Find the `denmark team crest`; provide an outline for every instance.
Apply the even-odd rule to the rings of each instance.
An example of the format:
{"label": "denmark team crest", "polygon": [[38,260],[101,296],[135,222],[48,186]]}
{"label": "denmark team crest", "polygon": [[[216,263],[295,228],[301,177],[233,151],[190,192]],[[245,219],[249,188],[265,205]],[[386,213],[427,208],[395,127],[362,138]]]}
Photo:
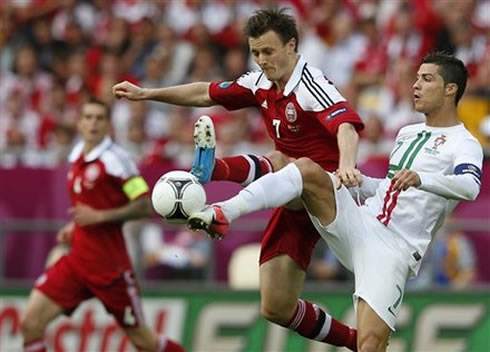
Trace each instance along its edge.
{"label": "denmark team crest", "polygon": [[296,121],[297,119],[297,112],[292,102],[289,102],[286,106],[285,111],[285,115],[288,122],[292,123]]}
{"label": "denmark team crest", "polygon": [[88,166],[85,172],[85,177],[87,181],[93,181],[97,179],[100,173],[99,167],[95,164],[91,164],[93,165]]}

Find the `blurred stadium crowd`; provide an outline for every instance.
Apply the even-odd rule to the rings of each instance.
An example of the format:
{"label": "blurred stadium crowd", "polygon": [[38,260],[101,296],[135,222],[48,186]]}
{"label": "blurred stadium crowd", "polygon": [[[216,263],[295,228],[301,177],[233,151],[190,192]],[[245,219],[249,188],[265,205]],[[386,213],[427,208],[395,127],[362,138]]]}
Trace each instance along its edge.
{"label": "blurred stadium crowd", "polygon": [[[192,131],[194,118],[205,113],[213,117],[217,127],[218,154],[222,156],[240,153],[265,153],[272,148],[258,111],[252,109],[228,112],[221,108],[193,109],[157,103],[130,102],[113,98],[111,87],[124,79],[146,87],[159,87],[197,81],[230,80],[255,67],[240,29],[254,9],[270,5],[289,7],[297,19],[300,31],[299,52],[313,65],[321,68],[356,109],[366,124],[359,150],[360,164],[377,174],[376,164],[384,167],[398,129],[403,125],[423,121],[423,117],[412,109],[412,88],[416,68],[425,54],[435,49],[452,53],[465,62],[471,75],[465,96],[460,105],[460,117],[470,131],[478,138],[487,151],[490,144],[490,0],[113,0],[11,0],[0,2],[1,19],[0,42],[0,168],[12,168],[18,166],[50,168],[63,165],[76,137],[75,123],[80,105],[91,95],[112,105],[113,138],[131,152],[142,167],[163,164],[178,168],[189,168],[194,150]],[[192,244],[196,249],[190,258],[202,266],[210,252],[209,246],[185,232],[175,236],[177,243]],[[326,268],[314,264],[311,276],[330,279],[332,267]],[[461,246],[466,267],[474,267],[474,256],[468,243]],[[327,252],[318,254],[319,262],[337,265]],[[155,253],[144,258],[147,266],[159,261]],[[158,246],[158,237],[147,236],[156,240],[145,245],[152,249]],[[445,237],[457,241],[448,233]],[[176,268],[183,263],[172,263]]]}

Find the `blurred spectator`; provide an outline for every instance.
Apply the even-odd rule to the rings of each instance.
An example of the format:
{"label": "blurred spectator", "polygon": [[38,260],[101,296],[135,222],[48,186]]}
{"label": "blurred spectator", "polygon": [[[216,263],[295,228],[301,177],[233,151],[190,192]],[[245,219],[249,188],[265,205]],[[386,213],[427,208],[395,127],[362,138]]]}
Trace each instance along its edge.
{"label": "blurred spectator", "polygon": [[225,55],[224,60],[224,73],[223,80],[234,80],[245,72],[247,71],[247,53],[239,47],[235,47],[235,48],[228,50]]}
{"label": "blurred spectator", "polygon": [[[6,87],[2,85],[2,89],[14,89],[19,93],[23,94],[27,99],[24,103],[31,109],[36,110],[39,108],[39,104],[43,97],[48,93],[52,86],[52,77],[47,73],[40,70],[38,65],[36,53],[33,47],[28,45],[25,45],[16,53],[14,71],[13,82]],[[6,94],[10,94],[8,90]]]}
{"label": "blurred spectator", "polygon": [[422,122],[425,120],[423,114],[418,113],[414,110],[413,103],[413,92],[412,87],[415,74],[414,67],[411,61],[406,58],[400,58],[391,66],[391,71],[388,78],[387,84],[382,86],[365,90],[361,92],[358,103],[358,111],[365,122],[365,126],[359,148],[359,161],[364,162],[370,157],[376,156],[377,157],[382,156],[387,158],[393,147],[394,141],[400,128],[408,124]]}
{"label": "blurred spectator", "polygon": [[155,30],[155,26],[151,19],[147,17],[143,17],[138,23],[134,24],[131,28],[130,41],[130,45],[124,57],[125,63],[129,69],[129,73],[138,79],[142,79],[144,75],[144,64],[145,60],[152,52],[157,43],[156,39],[154,35]]}
{"label": "blurred spectator", "polygon": [[208,81],[215,81],[221,78],[216,63],[216,59],[215,55],[213,51],[210,47],[200,47],[196,52],[193,61],[191,65],[189,74],[186,79],[187,82]]}
{"label": "blurred spectator", "polygon": [[52,20],[51,25],[53,37],[58,40],[65,41],[69,40],[70,35],[74,34],[70,32],[74,30],[74,26],[79,28],[83,34],[82,36],[88,35],[93,32],[95,25],[95,12],[93,6],[86,2],[74,0],[59,0],[60,7]]}
{"label": "blurred spectator", "polygon": [[352,273],[349,272],[338,260],[334,253],[328,246],[325,241],[319,241],[314,250],[310,265],[308,269],[307,276],[308,280],[325,282],[326,281],[345,281],[353,279]]}
{"label": "blurred spectator", "polygon": [[469,72],[471,78],[477,71],[479,63],[483,61],[486,49],[486,41],[484,36],[476,34],[474,27],[469,20],[466,20],[454,25],[454,29],[452,33],[452,37],[455,51],[455,56],[464,62]]}
{"label": "blurred spectator", "polygon": [[422,33],[415,26],[414,16],[412,8],[406,2],[402,2],[392,19],[392,22],[388,26],[393,28],[388,28],[387,33],[386,46],[387,56],[390,63],[402,58],[406,58],[417,64],[426,53],[425,39]]}
{"label": "blurred spectator", "polygon": [[354,71],[351,83],[351,96],[355,96],[359,91],[366,87],[383,83],[384,76],[387,66],[387,59],[385,50],[382,44],[381,36],[382,36],[376,24],[376,17],[369,15],[369,17],[363,18],[362,17],[360,25],[361,33],[366,40],[365,50],[359,56],[356,61],[354,68]]}
{"label": "blurred spectator", "polygon": [[422,264],[421,271],[417,279],[409,281],[409,287],[418,288],[426,288],[433,285],[460,289],[468,286],[475,282],[476,278],[476,262],[475,253],[470,242],[461,231],[451,228],[447,224],[438,233]]}
{"label": "blurred spectator", "polygon": [[46,72],[52,71],[54,56],[66,51],[66,44],[61,40],[56,40],[53,36],[49,17],[42,17],[37,19],[33,23],[31,37],[30,39],[37,56],[40,68]]}
{"label": "blurred spectator", "polygon": [[[127,144],[144,163],[156,161],[175,162],[182,167],[189,165],[192,158],[192,117],[205,113],[216,117],[224,155],[239,150],[263,150],[270,147],[269,140],[264,133],[256,111],[252,109],[231,114],[215,109],[176,111],[166,104],[152,102],[144,106],[132,106],[126,101],[114,101],[110,88],[118,81],[127,80],[149,87],[162,87],[194,81],[236,78],[245,72],[250,65],[246,39],[241,33],[245,19],[257,8],[270,5],[287,6],[298,21],[300,32],[299,44],[304,56],[312,63],[317,63],[365,119],[366,127],[360,153],[361,161],[385,156],[400,125],[421,120],[412,110],[411,97],[412,68],[428,50],[436,48],[450,50],[467,63],[471,74],[466,95],[461,102],[459,111],[462,121],[482,142],[486,140],[480,129],[483,117],[490,113],[490,20],[484,14],[490,7],[488,0],[365,0],[361,1],[327,0],[304,1],[298,0],[163,0],[147,1],[143,0],[89,1],[61,0],[46,1],[22,0],[2,4],[1,9],[5,14],[0,37],[0,107],[5,111],[5,104],[12,91],[22,91],[27,99],[22,114],[37,114],[39,121],[33,123],[37,146],[29,149],[44,153],[48,164],[53,164],[51,150],[64,149],[58,142],[67,139],[74,120],[74,112],[90,93],[113,105],[116,141]],[[12,133],[17,145],[23,145],[23,133]],[[238,134],[244,143],[236,143]],[[133,120],[133,114],[144,116]],[[19,161],[34,159],[26,156]]]}
{"label": "blurred spectator", "polygon": [[[261,123],[260,116],[254,115],[251,109],[242,109],[240,110],[223,113],[211,114],[215,122],[216,133],[218,145],[217,149],[217,153],[222,156],[227,156],[243,154],[249,154],[262,155],[271,150],[272,146],[268,137],[264,136],[257,136],[254,130],[254,126],[259,127]],[[251,118],[253,116],[256,118]]]}
{"label": "blurred spectator", "polygon": [[[164,63],[168,66],[164,70],[164,76],[160,78],[159,86],[169,86],[181,83],[183,82],[191,64],[194,54],[194,49],[190,44],[184,41],[179,41],[171,27],[164,23],[160,23],[157,29],[157,44],[153,52],[154,54],[159,56],[161,60],[165,60]],[[147,74],[146,79],[148,80],[157,78],[155,77],[149,77]]]}
{"label": "blurred spectator", "polygon": [[490,158],[490,115],[487,115],[482,121],[480,125],[480,132],[483,137],[483,146],[484,150],[485,158]]}
{"label": "blurred spectator", "polygon": [[25,163],[35,167],[39,164],[34,160],[30,159],[26,159],[26,153],[36,151],[38,146],[39,116],[35,111],[29,108],[28,99],[24,92],[20,90],[12,90],[7,97],[5,105],[2,106],[0,113],[2,117],[0,123],[0,150],[1,164],[6,167],[11,167]]}
{"label": "blurred spectator", "polygon": [[123,19],[131,24],[136,24],[148,17],[151,16],[151,11],[153,10],[152,1],[140,0],[133,0],[129,1],[125,0],[114,0],[113,3],[113,11],[115,16]]}
{"label": "blurred spectator", "polygon": [[336,15],[333,20],[331,32],[332,42],[328,48],[323,62],[319,67],[334,84],[343,92],[351,79],[355,64],[357,59],[366,49],[366,39],[361,35],[354,32],[354,20],[351,14],[345,11]]}
{"label": "blurred spectator", "polygon": [[167,275],[164,279],[203,279],[205,276],[205,270],[209,261],[209,257],[211,248],[211,243],[208,239],[205,234],[198,232],[193,232],[185,228],[179,229],[175,235],[169,240],[164,232],[161,225],[152,222],[145,224],[141,232],[144,268],[149,269],[161,266],[171,269],[166,271]]}

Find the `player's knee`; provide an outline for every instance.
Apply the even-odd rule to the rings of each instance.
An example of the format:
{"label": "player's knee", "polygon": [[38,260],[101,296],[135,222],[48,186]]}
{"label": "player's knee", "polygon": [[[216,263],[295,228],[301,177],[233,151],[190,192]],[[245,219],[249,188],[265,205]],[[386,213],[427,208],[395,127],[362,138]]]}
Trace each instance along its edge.
{"label": "player's knee", "polygon": [[261,315],[267,320],[273,323],[285,326],[290,320],[293,314],[296,307],[296,302],[290,302],[287,300],[274,299],[272,300],[268,300],[262,301],[261,306]]}
{"label": "player's knee", "polygon": [[358,335],[358,352],[375,352],[380,350],[383,345],[386,345],[385,339],[379,334],[372,330],[365,332]]}
{"label": "player's knee", "polygon": [[125,329],[126,335],[132,344],[138,351],[145,352],[152,352],[157,350],[158,344],[158,338],[146,325],[142,325],[135,328],[131,328]]}
{"label": "player's knee", "polygon": [[284,167],[290,162],[290,158],[286,155],[279,151],[272,151],[266,155],[266,157],[271,163],[274,171],[278,171]]}
{"label": "player's knee", "polygon": [[317,182],[319,174],[325,174],[325,171],[317,164],[309,158],[304,157],[299,159],[295,163],[302,175],[303,181],[305,184]]}
{"label": "player's knee", "polygon": [[128,336],[130,341],[136,349],[137,351],[146,352],[152,352],[156,350],[156,346],[155,341],[154,341],[147,339],[143,336],[135,335],[131,335],[133,336]]}
{"label": "player's knee", "polygon": [[21,318],[20,326],[20,330],[25,342],[28,342],[42,337],[44,332],[45,327],[43,323],[34,317],[28,314]]}

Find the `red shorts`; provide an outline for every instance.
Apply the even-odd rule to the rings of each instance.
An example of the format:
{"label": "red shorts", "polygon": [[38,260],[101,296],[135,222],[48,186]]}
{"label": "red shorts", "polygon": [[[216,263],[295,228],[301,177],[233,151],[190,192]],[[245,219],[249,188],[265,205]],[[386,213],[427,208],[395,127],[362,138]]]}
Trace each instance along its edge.
{"label": "red shorts", "polygon": [[65,314],[70,315],[77,307],[82,302],[93,297],[97,297],[104,305],[108,313],[112,314],[120,325],[125,328],[136,327],[143,323],[143,313],[138,285],[131,270],[127,270],[122,273],[120,277],[107,285],[95,284],[84,278],[82,274],[74,268],[74,264],[71,263],[67,256],[63,256],[52,266],[45,271],[37,280],[34,288],[39,290],[59,305],[65,310]]}
{"label": "red shorts", "polygon": [[279,255],[286,254],[298,263],[301,268],[306,271],[311,259],[313,250],[317,242],[321,237],[313,225],[305,209],[294,211],[282,207],[274,210],[273,214],[268,224],[262,241],[260,259],[260,265]]}

